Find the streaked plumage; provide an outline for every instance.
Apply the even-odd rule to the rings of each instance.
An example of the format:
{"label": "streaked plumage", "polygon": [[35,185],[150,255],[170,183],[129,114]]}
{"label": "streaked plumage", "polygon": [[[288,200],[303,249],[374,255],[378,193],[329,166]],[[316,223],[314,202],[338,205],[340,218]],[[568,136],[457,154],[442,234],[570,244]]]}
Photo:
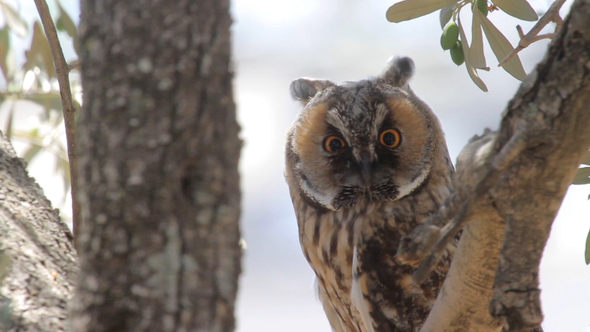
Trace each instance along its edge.
{"label": "streaked plumage", "polygon": [[384,73],[376,78],[337,85],[329,81],[304,79],[293,81],[290,93],[305,106],[288,134],[286,152],[286,176],[298,221],[300,242],[305,256],[316,274],[320,299],[333,329],[338,332],[403,331],[418,331],[438,294],[450,262],[450,254],[443,260],[427,282],[417,286],[411,279],[412,267],[399,265],[394,258],[400,239],[440,207],[449,191],[453,169],[439,122],[427,105],[414,95],[407,83],[413,72],[413,62],[408,57],[393,60]]}

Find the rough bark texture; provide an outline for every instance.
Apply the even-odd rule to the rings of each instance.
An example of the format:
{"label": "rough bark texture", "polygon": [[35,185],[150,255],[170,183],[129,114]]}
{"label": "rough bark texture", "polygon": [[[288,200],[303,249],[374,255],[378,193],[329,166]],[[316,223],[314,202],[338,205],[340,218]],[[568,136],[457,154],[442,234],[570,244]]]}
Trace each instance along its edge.
{"label": "rough bark texture", "polygon": [[590,24],[590,0],[578,0],[572,5],[571,12],[553,43],[546,58],[537,68],[536,77],[531,77],[532,82],[525,82],[509,105],[502,122],[493,153],[499,153],[512,140],[525,142],[522,151],[506,168],[490,195],[497,212],[506,222],[506,235],[501,252],[499,266],[495,282],[495,292],[491,306],[492,314],[503,319],[512,330],[516,331],[540,324],[542,320],[540,309],[538,282],[538,266],[553,222],[567,189],[573,178],[582,156],[587,152],[590,145]]}
{"label": "rough bark texture", "polygon": [[45,197],[42,190],[27,173],[25,162],[17,156],[7,139],[0,132],[0,331],[13,331],[50,332],[67,330],[67,304],[73,293],[76,276],[78,269],[77,259],[72,240],[72,235],[67,227],[60,219],[57,211],[52,208],[50,203]]}
{"label": "rough bark texture", "polygon": [[[538,327],[543,318],[540,307],[538,273],[540,260],[553,221],[568,187],[573,178],[582,156],[587,152],[590,145],[590,47],[590,0],[577,0],[557,37],[553,42],[546,58],[525,81],[505,112],[499,131],[485,149],[466,149],[463,158],[477,161],[466,167],[459,166],[459,173],[471,193],[465,197],[459,192],[460,210],[451,202],[440,211],[462,210],[468,223],[443,289],[423,331],[449,332],[454,331],[497,331],[502,325],[505,331],[528,331]],[[409,244],[402,251],[403,257],[424,256],[425,248],[432,248],[431,236],[419,230],[407,240]],[[441,228],[441,235],[452,227]],[[465,189],[459,182],[456,187]],[[464,301],[474,298],[478,301]]]}
{"label": "rough bark texture", "polygon": [[232,94],[230,63],[230,31],[229,0],[168,1],[162,0],[118,1],[112,0],[84,0],[82,4],[80,33],[83,50],[81,56],[84,97],[84,106],[80,119],[80,200],[85,221],[80,240],[81,269],[78,289],[73,304],[72,322],[74,331],[232,331],[234,327],[234,309],[240,265],[239,229],[238,225],[240,196],[237,166],[241,145]]}

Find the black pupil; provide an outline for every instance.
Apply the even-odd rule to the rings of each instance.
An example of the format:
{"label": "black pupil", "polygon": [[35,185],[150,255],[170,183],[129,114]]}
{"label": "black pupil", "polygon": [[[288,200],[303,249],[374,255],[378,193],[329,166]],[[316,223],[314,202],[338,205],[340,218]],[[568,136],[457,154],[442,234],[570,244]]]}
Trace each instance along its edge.
{"label": "black pupil", "polygon": [[391,132],[386,132],[383,136],[383,143],[388,146],[392,146],[396,144],[396,136]]}
{"label": "black pupil", "polygon": [[329,147],[331,151],[336,151],[342,148],[343,146],[343,144],[341,140],[337,138],[332,138],[328,143]]}

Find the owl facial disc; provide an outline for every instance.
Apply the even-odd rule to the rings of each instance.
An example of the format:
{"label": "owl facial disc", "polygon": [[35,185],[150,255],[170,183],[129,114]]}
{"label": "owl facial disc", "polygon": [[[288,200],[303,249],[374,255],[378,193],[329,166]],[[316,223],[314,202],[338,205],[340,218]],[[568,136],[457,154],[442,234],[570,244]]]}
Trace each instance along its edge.
{"label": "owl facial disc", "polygon": [[304,108],[290,131],[287,146],[287,177],[291,176],[296,181],[302,195],[309,200],[329,210],[338,210],[352,207],[361,202],[377,202],[398,200],[412,193],[428,178],[436,144],[436,118],[427,106],[413,94],[407,83],[413,72],[413,64],[409,58],[395,59],[382,75],[376,78],[346,83],[339,85],[326,80],[298,79],[291,84],[291,95],[303,104]]}

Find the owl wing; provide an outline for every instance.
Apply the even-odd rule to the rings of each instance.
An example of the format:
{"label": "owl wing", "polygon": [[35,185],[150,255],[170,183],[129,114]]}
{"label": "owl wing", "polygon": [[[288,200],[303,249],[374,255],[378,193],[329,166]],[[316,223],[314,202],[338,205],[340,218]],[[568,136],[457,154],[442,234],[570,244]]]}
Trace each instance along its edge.
{"label": "owl wing", "polygon": [[351,292],[351,301],[359,312],[367,331],[419,331],[434,303],[443,282],[451,259],[444,259],[426,282],[421,285],[416,284],[412,278],[414,268],[397,263],[394,259],[400,239],[403,235],[399,227],[385,220],[369,221],[358,235],[353,257],[353,282]]}

